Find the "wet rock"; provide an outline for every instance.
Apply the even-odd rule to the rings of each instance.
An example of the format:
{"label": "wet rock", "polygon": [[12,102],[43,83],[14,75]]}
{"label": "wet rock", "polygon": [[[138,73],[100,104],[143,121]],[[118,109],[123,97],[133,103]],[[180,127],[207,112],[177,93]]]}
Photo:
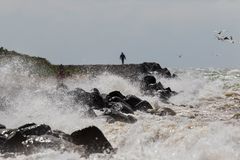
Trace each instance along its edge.
{"label": "wet rock", "polygon": [[18,129],[22,130],[20,129],[25,129],[29,127],[36,126],[38,124],[34,123],[29,123],[24,125],[23,125],[18,128]]}
{"label": "wet rock", "polygon": [[36,135],[40,136],[49,133],[47,132],[51,132],[51,130],[50,126],[43,124],[39,125],[32,125],[22,128],[24,127],[20,127],[19,131],[24,135]]}
{"label": "wet rock", "polygon": [[164,87],[161,83],[161,82],[156,83],[156,80],[154,76],[145,76],[142,81],[141,89],[143,90],[145,94],[152,95],[157,95],[160,99],[165,100],[166,100],[171,97],[171,96],[176,94],[177,93],[173,91],[168,87],[169,88],[164,88]]}
{"label": "wet rock", "polygon": [[112,123],[116,122],[117,121],[128,123],[134,123],[138,120],[137,119],[130,115],[126,115],[118,111],[111,109],[107,109],[107,107],[104,111],[103,115],[108,116],[107,118],[107,122]]}
{"label": "wet rock", "polygon": [[161,72],[162,70],[161,66],[157,63],[151,63],[145,62],[141,64],[141,68],[142,72],[146,73],[155,72],[153,71]]}
{"label": "wet rock", "polygon": [[231,119],[240,119],[240,113],[237,113],[233,115]]}
{"label": "wet rock", "polygon": [[156,83],[156,78],[154,76],[148,75],[149,76],[145,76],[143,79],[143,82],[145,85],[154,84]]}
{"label": "wet rock", "polygon": [[6,129],[6,126],[5,126],[1,124],[0,125],[0,129]]}
{"label": "wet rock", "polygon": [[90,97],[90,93],[89,93],[84,90],[80,88],[76,88],[72,91],[70,91],[69,90],[68,95],[74,96],[73,97],[76,103],[87,103],[89,101]]}
{"label": "wet rock", "polygon": [[131,107],[127,104],[122,102],[111,102],[109,103],[108,104],[108,108],[112,108],[114,110],[129,114],[134,114],[134,112]]}
{"label": "wet rock", "polygon": [[90,100],[89,104],[90,106],[94,106],[96,108],[101,109],[99,108],[104,108],[106,104],[105,103],[104,99],[103,98],[100,94],[99,90],[98,90],[95,88],[94,88],[92,93],[90,95]]}
{"label": "wet rock", "polygon": [[76,131],[71,134],[72,140],[73,138],[73,143],[77,145],[82,145],[86,147],[88,153],[98,153],[109,152],[113,150],[112,146],[111,145],[104,135],[97,127],[93,126],[89,127],[88,127],[81,130]]}
{"label": "wet rock", "polygon": [[153,108],[150,103],[144,100],[144,101],[139,102],[136,106],[135,104],[135,109],[134,107],[135,110],[146,111],[149,109],[153,109]]}
{"label": "wet rock", "polygon": [[86,152],[83,146],[77,146],[74,144],[68,141],[63,140],[65,139],[58,138],[52,135],[47,135],[37,136],[33,135],[33,136],[28,137],[28,139],[22,142],[22,143],[25,148],[25,154],[30,154],[38,152],[42,149],[50,149],[60,151],[76,151],[82,155],[83,156],[87,155],[86,154]]}
{"label": "wet rock", "polygon": [[72,96],[73,96],[74,99],[76,103],[80,103],[88,105],[89,107],[98,109],[106,107],[105,106],[105,102],[101,95],[100,95],[98,90],[96,89],[94,89],[92,93],[86,92],[85,90],[78,88],[77,88],[74,90],[67,93]]}
{"label": "wet rock", "polygon": [[71,135],[65,133],[59,130],[54,130],[50,133],[48,134],[51,135],[57,138],[65,140],[69,142],[72,142],[72,138]]}
{"label": "wet rock", "polygon": [[164,90],[164,88],[162,84],[160,83],[162,82],[157,82],[159,83],[150,84],[148,85],[148,89],[151,90],[156,90],[154,91],[159,90]]}
{"label": "wet rock", "polygon": [[157,113],[157,115],[161,116],[165,116],[169,115],[174,116],[176,115],[176,112],[169,108],[163,108],[162,110]]}
{"label": "wet rock", "polygon": [[19,130],[14,130],[16,131],[12,131],[8,136],[3,144],[1,151],[2,150],[1,152],[24,152],[24,148],[25,149],[23,144],[21,143],[27,139]]}
{"label": "wet rock", "polygon": [[164,77],[171,78],[172,77],[170,72],[167,68],[163,68],[162,71],[162,75],[166,76]]}
{"label": "wet rock", "polygon": [[125,102],[127,103],[131,106],[134,111],[136,111],[136,107],[135,107],[138,103],[142,101],[141,99],[133,95],[128,95],[127,97],[126,95]]}
{"label": "wet rock", "polygon": [[126,96],[122,95],[122,93],[118,91],[112,91],[114,92],[110,92],[106,97],[107,100],[111,99],[113,97],[119,97],[120,99],[124,99],[125,97]]}

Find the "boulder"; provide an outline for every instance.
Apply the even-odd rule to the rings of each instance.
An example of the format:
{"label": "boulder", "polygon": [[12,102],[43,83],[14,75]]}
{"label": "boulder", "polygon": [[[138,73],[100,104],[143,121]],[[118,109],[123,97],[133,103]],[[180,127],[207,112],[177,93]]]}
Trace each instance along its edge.
{"label": "boulder", "polygon": [[131,109],[131,105],[130,107],[127,103],[121,102],[112,102],[108,103],[108,108],[110,108],[114,110],[129,114],[134,114],[134,112],[132,108]]}
{"label": "boulder", "polygon": [[52,130],[52,132],[48,134],[51,135],[57,138],[65,140],[69,142],[72,142],[72,138],[71,135],[65,133],[59,130]]}
{"label": "boulder", "polygon": [[79,145],[83,145],[86,149],[88,153],[98,153],[109,152],[113,150],[113,149],[111,145],[104,135],[101,131],[101,130],[94,126],[90,126],[90,127],[85,128],[81,130],[76,131],[71,134],[72,139],[74,144]]}
{"label": "boulder", "polygon": [[18,130],[13,130],[8,136],[3,144],[1,151],[2,153],[7,152],[24,152],[25,149],[23,144],[21,143],[26,140],[27,140],[26,136],[25,136]]}
{"label": "boulder", "polygon": [[0,129],[6,129],[6,126],[5,126],[1,124],[0,125]]}
{"label": "boulder", "polygon": [[31,135],[35,135],[39,136],[49,133],[47,132],[51,132],[51,130],[50,126],[43,124],[39,125],[29,125],[31,126],[25,125],[28,127],[20,127],[19,131],[24,135],[27,136]]}
{"label": "boulder", "polygon": [[124,99],[125,102],[129,104],[134,111],[136,110],[135,106],[140,102],[143,101],[141,99],[133,95],[129,95],[125,97],[127,98]]}
{"label": "boulder", "polygon": [[90,93],[85,91],[85,90],[78,88],[77,88],[74,90],[67,93],[72,96],[73,96],[74,99],[76,103],[80,103],[85,104],[92,108],[99,109],[104,108],[105,106],[105,102],[101,95],[100,95],[98,90],[97,89],[93,89],[93,92]]}
{"label": "boulder", "polygon": [[144,85],[155,84],[156,82],[156,78],[154,76],[148,75],[144,77],[143,80]]}
{"label": "boulder", "polygon": [[117,121],[128,123],[134,123],[138,120],[137,119],[130,115],[127,115],[120,112],[112,109],[107,109],[107,107],[104,111],[103,115],[106,116],[107,116],[107,122],[112,123],[113,123]]}
{"label": "boulder", "polygon": [[118,91],[112,91],[114,92],[110,92],[106,97],[107,100],[111,99],[113,97],[119,97],[120,99],[124,99],[125,97],[126,96],[122,95],[122,93]]}
{"label": "boulder", "polygon": [[158,112],[157,115],[161,116],[172,115],[170,116],[175,116],[176,114],[176,112],[169,108],[164,108]]}
{"label": "boulder", "polygon": [[149,109],[153,109],[153,108],[150,103],[144,100],[140,102],[136,105],[135,106],[134,110],[135,108],[135,110],[146,111]]}

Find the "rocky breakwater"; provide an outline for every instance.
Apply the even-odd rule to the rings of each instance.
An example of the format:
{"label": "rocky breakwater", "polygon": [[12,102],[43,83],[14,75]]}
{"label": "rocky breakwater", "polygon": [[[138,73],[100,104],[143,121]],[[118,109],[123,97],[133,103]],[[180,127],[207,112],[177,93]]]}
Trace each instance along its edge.
{"label": "rocky breakwater", "polygon": [[[168,78],[172,78],[176,76],[175,74],[171,74],[169,70],[166,68],[162,68],[158,63],[152,62],[143,62],[145,63],[138,64],[134,64],[114,65],[65,65],[63,66],[67,76],[76,74],[81,75],[85,75],[96,76],[106,72],[116,75],[135,80],[143,77],[144,76],[154,73],[162,75],[164,77]],[[58,65],[54,66],[57,67],[61,67]]]}

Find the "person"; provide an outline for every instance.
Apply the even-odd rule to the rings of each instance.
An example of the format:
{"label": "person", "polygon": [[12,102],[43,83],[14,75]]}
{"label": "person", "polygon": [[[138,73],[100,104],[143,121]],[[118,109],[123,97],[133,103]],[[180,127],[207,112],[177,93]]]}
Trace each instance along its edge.
{"label": "person", "polygon": [[124,59],[125,61],[126,57],[122,51],[120,57],[120,58],[122,62],[123,65],[124,63]]}

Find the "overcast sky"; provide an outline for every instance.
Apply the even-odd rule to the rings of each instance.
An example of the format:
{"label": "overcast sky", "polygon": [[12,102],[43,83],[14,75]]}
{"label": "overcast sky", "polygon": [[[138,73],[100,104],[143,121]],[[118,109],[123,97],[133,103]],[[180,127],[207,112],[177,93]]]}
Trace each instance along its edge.
{"label": "overcast sky", "polygon": [[[127,63],[140,63],[144,61],[154,61],[159,63],[165,67],[235,67],[240,68],[240,44],[233,44],[216,40],[214,34],[214,30],[218,30],[225,29],[227,35],[232,35],[235,41],[240,41],[240,0],[0,0],[0,45],[10,50],[14,50],[21,53],[25,53],[30,55],[44,57],[54,64],[102,64],[111,63],[115,64],[120,63],[119,56],[122,51],[126,54],[127,59]],[[182,55],[181,59],[178,55]]]}

